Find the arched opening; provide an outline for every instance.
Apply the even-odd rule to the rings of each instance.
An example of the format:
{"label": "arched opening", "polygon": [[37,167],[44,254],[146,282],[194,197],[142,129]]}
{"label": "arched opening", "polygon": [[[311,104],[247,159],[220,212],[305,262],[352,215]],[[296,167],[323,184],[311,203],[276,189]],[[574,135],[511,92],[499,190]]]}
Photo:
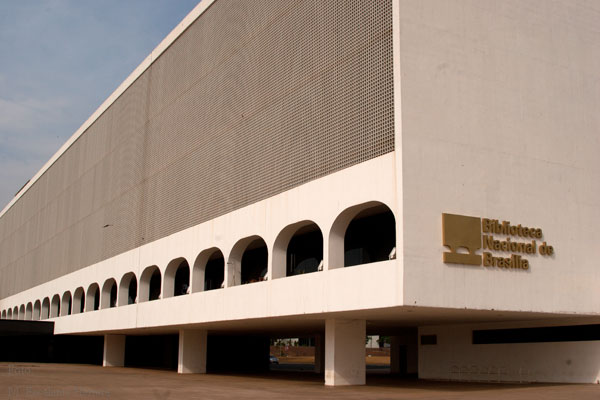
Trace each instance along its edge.
{"label": "arched opening", "polygon": [[163,293],[163,298],[184,295],[189,293],[190,273],[189,264],[185,258],[178,258],[171,261],[168,265],[165,271]]}
{"label": "arched opening", "polygon": [[25,305],[22,304],[19,309],[19,320],[24,320],[25,318]]}
{"label": "arched opening", "polygon": [[313,221],[302,221],[288,226],[282,230],[275,241],[273,249],[273,277],[274,279],[283,277],[315,272],[322,268],[323,252],[323,237],[320,228]]}
{"label": "arched opening", "polygon": [[391,210],[385,204],[378,202],[370,202],[348,208],[340,214],[332,226],[329,243],[329,269],[346,267],[388,260],[395,258],[396,234],[396,227],[395,218]]}
{"label": "arched opening", "polygon": [[225,266],[225,262],[223,254],[218,248],[214,247],[203,251],[198,256],[194,264],[193,278],[193,282],[192,286],[193,292],[213,290],[224,287]]}
{"label": "arched opening", "polygon": [[100,305],[100,291],[98,283],[92,283],[88,288],[86,292],[85,303],[85,310],[86,312],[98,310]]}
{"label": "arched opening", "polygon": [[72,297],[70,292],[68,291],[67,291],[63,293],[61,305],[61,314],[59,315],[64,316],[71,315],[72,311]]}
{"label": "arched opening", "polygon": [[174,296],[184,295],[190,293],[190,270],[189,265],[187,261],[183,261],[177,269],[175,274],[174,289]]}
{"label": "arched opening", "polygon": [[41,318],[43,320],[48,319],[50,314],[50,301],[48,297],[47,297],[42,300]]}
{"label": "arched opening", "polygon": [[228,265],[229,272],[228,285],[229,286],[259,282],[267,279],[268,269],[268,251],[265,241],[259,236],[252,236],[239,240],[232,250],[230,254]]}
{"label": "arched opening", "polygon": [[8,309],[7,314],[7,319],[10,319],[8,320],[12,319],[12,309]]}
{"label": "arched opening", "polygon": [[132,304],[135,304],[137,297],[137,278],[133,272],[129,272],[124,275],[121,280],[119,286],[119,294],[118,305],[121,306]]}
{"label": "arched opening", "polygon": [[204,289],[205,291],[217,289],[222,288],[224,284],[225,262],[222,252],[219,250],[213,253],[207,262],[205,267],[204,276]]}
{"label": "arched opening", "polygon": [[289,243],[287,250],[287,257],[286,270],[287,276],[290,276],[314,272],[317,272],[322,265],[323,255],[323,238],[320,229],[315,224],[301,229],[293,236]]}
{"label": "arched opening", "polygon": [[252,283],[262,281],[267,277],[268,269],[268,252],[266,244],[262,238],[250,243],[244,252],[241,261],[241,276],[242,284]]}
{"label": "arched opening", "polygon": [[33,305],[30,301],[26,306],[25,311],[25,320],[32,320],[33,309]]}
{"label": "arched opening", "polygon": [[142,302],[156,300],[160,298],[161,290],[161,272],[157,266],[150,266],[145,269],[142,274],[140,278],[139,291],[139,301]]}
{"label": "arched opening", "polygon": [[13,320],[18,320],[19,316],[19,310],[17,306],[16,305],[13,309]]}
{"label": "arched opening", "polygon": [[1,319],[6,319],[7,314],[6,310],[3,310],[1,314]]}
{"label": "arched opening", "polygon": [[117,303],[117,288],[116,279],[111,278],[106,280],[102,287],[101,302],[101,308],[103,309],[116,307]]}
{"label": "arched opening", "polygon": [[391,210],[386,205],[379,205],[364,210],[358,213],[350,223],[346,231],[344,242],[344,267],[375,262],[384,261],[392,258],[395,246],[396,240],[395,218]]}
{"label": "arched opening", "polygon": [[82,313],[84,312],[85,300],[85,295],[84,290],[81,286],[75,290],[73,297],[72,308],[72,313],[75,314]]}
{"label": "arched opening", "polygon": [[149,295],[148,299],[151,301],[153,300],[157,300],[161,298],[161,285],[162,277],[160,272],[157,268],[153,273],[150,279],[149,286]]}
{"label": "arched opening", "polygon": [[51,302],[50,318],[55,318],[60,316],[61,300],[59,295],[55,294],[52,299]]}
{"label": "arched opening", "polygon": [[32,319],[36,321],[40,320],[41,318],[41,304],[40,300],[36,300],[33,307],[33,312]]}

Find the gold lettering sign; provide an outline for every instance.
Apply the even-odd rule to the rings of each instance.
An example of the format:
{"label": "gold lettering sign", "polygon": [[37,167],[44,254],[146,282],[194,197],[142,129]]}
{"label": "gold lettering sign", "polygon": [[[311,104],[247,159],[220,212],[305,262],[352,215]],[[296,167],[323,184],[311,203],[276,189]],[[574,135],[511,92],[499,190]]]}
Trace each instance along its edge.
{"label": "gold lettering sign", "polygon": [[[530,263],[522,256],[537,254],[544,256],[553,256],[555,252],[554,247],[544,242],[538,244],[537,240],[543,237],[542,228],[527,227],[520,224],[516,225],[511,225],[510,221],[500,221],[496,219],[492,219],[444,213],[442,213],[442,235],[443,245],[450,250],[443,253],[443,263],[458,264],[528,270]],[[476,253],[479,249],[483,249],[482,255]],[[509,254],[493,254],[498,252],[503,252]],[[500,235],[505,237],[498,237],[493,235]]]}
{"label": "gold lettering sign", "polygon": [[[481,218],[458,215],[442,213],[443,239],[443,244],[451,250],[443,254],[443,262],[448,263],[475,265],[480,266],[482,263],[482,256],[474,253],[481,248]],[[468,254],[458,253],[458,248],[464,248],[468,250]]]}

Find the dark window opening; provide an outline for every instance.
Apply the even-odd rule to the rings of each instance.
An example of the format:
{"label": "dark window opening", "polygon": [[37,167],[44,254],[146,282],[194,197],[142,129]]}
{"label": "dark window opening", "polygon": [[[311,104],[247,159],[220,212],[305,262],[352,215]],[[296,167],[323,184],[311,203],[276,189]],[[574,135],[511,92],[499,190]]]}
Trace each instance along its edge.
{"label": "dark window opening", "polygon": [[437,345],[437,335],[421,335],[421,345]]}
{"label": "dark window opening", "polygon": [[160,272],[157,268],[153,273],[150,279],[149,292],[149,301],[155,300],[159,299],[161,291],[161,276]]}
{"label": "dark window opening", "polygon": [[100,304],[100,292],[98,288],[95,289],[94,298],[94,305],[93,310],[99,310]]}
{"label": "dark window opening", "polygon": [[600,323],[593,325],[560,326],[532,328],[503,329],[487,330],[473,330],[473,344],[496,344],[519,343],[565,342],[576,341],[595,341],[600,340]]}
{"label": "dark window opening", "polygon": [[109,307],[111,308],[116,307],[117,303],[117,287],[116,283],[114,283],[111,285],[110,294],[110,302]]}
{"label": "dark window opening", "polygon": [[252,283],[265,280],[267,274],[268,256],[268,251],[265,242],[261,239],[256,239],[248,246],[243,255],[241,263],[241,274],[242,284]]}
{"label": "dark window opening", "polygon": [[73,297],[69,296],[68,303],[67,315],[71,315],[72,313],[72,298]]}
{"label": "dark window opening", "polygon": [[[57,295],[55,295],[52,299],[50,305],[51,305],[50,310],[50,317],[54,318],[55,317],[59,317],[60,315],[61,303],[61,298]],[[18,308],[15,307],[13,314],[18,316]]]}
{"label": "dark window opening", "polygon": [[395,246],[396,239],[395,230],[395,220],[392,212],[385,206],[378,206],[363,211],[354,218],[349,225],[346,231],[344,243],[344,267],[376,262],[383,261],[396,257],[393,253]]}
{"label": "dark window opening", "polygon": [[48,319],[49,317],[50,307],[50,303],[48,298],[45,298],[42,305],[42,315],[41,319]]}
{"label": "dark window opening", "polygon": [[187,261],[182,261],[177,270],[175,274],[174,292],[174,296],[178,296],[188,294],[189,288],[189,284],[190,272],[189,265]]}
{"label": "dark window opening", "polygon": [[128,297],[127,304],[134,304],[137,296],[137,279],[134,277],[132,277],[129,283],[128,288]]}
{"label": "dark window opening", "polygon": [[321,232],[316,225],[311,225],[300,229],[293,237],[288,244],[287,253],[287,263],[286,272],[287,276],[291,276],[296,275],[314,272],[318,271],[320,265],[323,258],[323,240]]}
{"label": "dark window opening", "polygon": [[80,301],[79,305],[80,303],[80,308],[79,312],[82,313],[84,312],[85,308],[84,296],[82,294],[80,300]]}
{"label": "dark window opening", "polygon": [[215,251],[211,256],[206,265],[205,274],[204,291],[218,289],[223,287],[224,277],[224,270],[225,264],[223,256],[220,251]]}

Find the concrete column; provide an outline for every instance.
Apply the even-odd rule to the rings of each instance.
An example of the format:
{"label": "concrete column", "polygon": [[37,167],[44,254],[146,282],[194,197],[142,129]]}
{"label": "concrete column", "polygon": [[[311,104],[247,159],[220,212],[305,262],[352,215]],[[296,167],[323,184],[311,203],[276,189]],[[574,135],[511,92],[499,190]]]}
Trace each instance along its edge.
{"label": "concrete column", "polygon": [[180,330],[179,335],[178,373],[182,374],[189,373],[206,373],[207,345],[207,330]]}
{"label": "concrete column", "polygon": [[124,367],[125,347],[126,335],[105,335],[104,338],[103,367]]}
{"label": "concrete column", "polygon": [[325,365],[325,342],[323,334],[317,334],[315,337],[315,363],[314,372],[318,374],[323,373]]}
{"label": "concrete column", "polygon": [[224,280],[226,288],[241,285],[241,260],[229,260],[225,265],[225,271]]}
{"label": "concrete column", "polygon": [[365,352],[366,320],[354,320],[326,319],[325,342],[325,385],[331,386],[352,385],[364,385],[366,380]]}

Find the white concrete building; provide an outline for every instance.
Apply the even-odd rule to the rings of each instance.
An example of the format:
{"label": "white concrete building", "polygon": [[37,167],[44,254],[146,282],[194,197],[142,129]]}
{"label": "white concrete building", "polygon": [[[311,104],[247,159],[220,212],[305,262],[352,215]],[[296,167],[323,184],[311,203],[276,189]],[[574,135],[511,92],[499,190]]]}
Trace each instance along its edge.
{"label": "white concrete building", "polygon": [[326,385],[365,384],[365,335],[392,335],[392,370],[418,373],[419,378],[479,381],[588,382],[600,381],[600,161],[600,3],[586,2],[429,0],[271,1],[218,0],[201,2],[94,114],[3,210],[0,219],[0,307],[3,319],[54,320],[56,334],[104,335],[104,366],[125,364],[127,340],[137,335],[179,334],[178,372],[203,374],[210,365],[211,337],[226,335],[314,335],[317,339],[316,369],[323,372]]}

